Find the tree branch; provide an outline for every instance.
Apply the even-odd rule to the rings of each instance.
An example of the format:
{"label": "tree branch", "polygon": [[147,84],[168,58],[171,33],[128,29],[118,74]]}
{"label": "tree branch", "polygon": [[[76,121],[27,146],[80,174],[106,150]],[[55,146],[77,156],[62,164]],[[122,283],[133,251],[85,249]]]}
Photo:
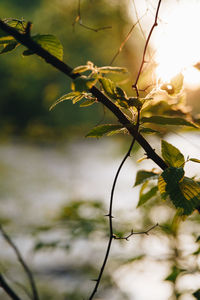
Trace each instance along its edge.
{"label": "tree branch", "polygon": [[18,259],[18,260],[23,268],[27,276],[31,287],[33,299],[35,300],[39,300],[39,298],[35,281],[32,273],[30,269],[24,260],[19,250],[7,233],[6,233],[1,224],[0,225],[0,231],[2,234],[4,238],[14,251]]}
{"label": "tree branch", "polygon": [[159,226],[158,222],[157,224],[154,225],[148,229],[149,230],[139,232],[135,232],[132,230],[131,229],[131,233],[128,235],[124,237],[120,237],[114,236],[114,239],[119,240],[127,240],[127,242],[129,238],[134,235],[140,235],[145,234],[143,235],[148,235],[150,231],[151,231],[155,228]]}
{"label": "tree branch", "polygon": [[7,283],[1,273],[0,276],[0,287],[9,295],[11,299],[16,300],[21,300],[21,298],[19,298],[19,297],[14,291]]}
{"label": "tree branch", "polygon": [[[19,32],[15,29],[9,26],[0,19],[0,28],[10,35],[12,35],[16,40],[42,58],[48,63],[72,79],[74,79],[80,76],[79,74],[74,74],[71,72],[74,70],[62,61],[58,59],[47,51],[34,41],[33,41],[31,37]],[[101,103],[107,107],[117,118],[120,123],[126,127],[130,134],[134,137],[135,135],[135,128],[133,125],[116,105],[112,102],[99,90],[94,86],[89,90],[97,99]],[[136,140],[145,151],[149,159],[151,159],[163,170],[167,168],[166,164],[163,160],[155,151],[150,145],[144,137],[138,132]]]}

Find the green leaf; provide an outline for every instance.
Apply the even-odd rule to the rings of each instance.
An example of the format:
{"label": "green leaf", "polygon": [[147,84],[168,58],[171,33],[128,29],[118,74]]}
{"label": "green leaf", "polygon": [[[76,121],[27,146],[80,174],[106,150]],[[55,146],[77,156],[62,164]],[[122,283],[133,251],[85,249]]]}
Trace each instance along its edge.
{"label": "green leaf", "polygon": [[126,68],[117,67],[105,66],[103,67],[99,67],[98,70],[100,73],[126,73],[128,72]]}
{"label": "green leaf", "polygon": [[142,133],[148,134],[159,133],[159,131],[155,130],[150,128],[140,127],[140,130],[138,130]]}
{"label": "green leaf", "polygon": [[79,66],[73,69],[72,73],[76,74],[77,73],[81,73],[85,72],[90,69],[90,66],[88,65],[81,65],[83,66]]}
{"label": "green leaf", "polygon": [[197,290],[193,293],[193,296],[198,300],[200,300],[200,289],[199,289]]}
{"label": "green leaf", "polygon": [[200,128],[197,125],[184,119],[177,117],[170,117],[156,116],[153,116],[149,117],[145,117],[141,118],[141,122],[144,123],[151,123],[163,125],[177,125],[188,126],[196,128]]}
{"label": "green leaf", "polygon": [[72,103],[74,104],[78,102],[84,98],[84,93],[82,94],[80,94],[76,96],[72,99]]}
{"label": "green leaf", "polygon": [[96,98],[95,98],[91,99],[89,99],[85,101],[81,104],[80,103],[80,107],[85,107],[90,106],[98,101],[96,101]]}
{"label": "green leaf", "polygon": [[135,182],[134,186],[140,185],[141,184],[145,182],[150,179],[158,178],[158,174],[154,172],[150,171],[143,170],[139,170],[137,173]]}
{"label": "green leaf", "polygon": [[200,163],[200,160],[195,158],[191,158],[188,160],[196,163]]}
{"label": "green leaf", "polygon": [[4,37],[0,37],[0,44],[12,44],[14,40],[15,42],[15,39],[11,36],[6,36]]}
{"label": "green leaf", "polygon": [[196,209],[200,206],[200,185],[192,179],[188,178],[189,177],[184,177],[184,172],[183,168],[169,167],[163,172],[159,178],[158,183],[158,187],[162,197],[166,199],[167,195],[177,209],[182,209],[182,215],[189,215]]}
{"label": "green leaf", "polygon": [[180,273],[184,271],[180,269],[175,266],[173,266],[171,272],[165,279],[165,281],[170,281],[174,283],[175,283],[176,280]]}
{"label": "green leaf", "polygon": [[105,134],[109,134],[108,133],[121,128],[123,127],[122,125],[114,124],[103,124],[105,125],[100,125],[96,127],[95,127],[85,136],[88,137],[101,137]]}
{"label": "green leaf", "polygon": [[[31,37],[37,43],[43,48],[56,57],[61,60],[63,59],[63,47],[61,43],[58,38],[53,35],[48,35],[50,34],[45,35],[41,35],[39,34]],[[34,54],[34,52],[29,50],[25,50],[23,53],[24,56],[26,56]]]}
{"label": "green leaf", "polygon": [[143,194],[143,190],[142,187],[140,193],[139,198],[139,202],[137,206],[138,207],[142,205],[152,198],[154,196],[155,196],[158,190],[158,187],[156,186],[152,187],[148,192],[144,193]]}
{"label": "green leaf", "polygon": [[92,88],[95,84],[97,80],[98,79],[92,78],[90,78],[86,76],[82,75],[77,78],[72,82],[71,87],[73,91],[86,92]]}
{"label": "green leaf", "polygon": [[72,100],[81,94],[79,93],[81,92],[76,91],[75,92],[71,92],[67,94],[64,95],[54,102],[51,106],[49,110],[51,110],[58,104],[66,100]]}
{"label": "green leaf", "polygon": [[18,43],[14,41],[13,42],[6,45],[5,46],[0,52],[0,54],[3,54],[11,51],[15,49],[18,45]]}
{"label": "green leaf", "polygon": [[115,86],[114,82],[109,79],[104,77],[105,78],[100,78],[99,81],[100,82],[102,87],[104,91],[110,98],[114,99],[118,98],[116,96],[115,90],[116,86]]}
{"label": "green leaf", "polygon": [[161,144],[162,156],[167,164],[169,165],[167,166],[178,167],[176,168],[183,166],[185,162],[185,160],[183,154],[175,147],[171,144],[163,140],[162,140]]}
{"label": "green leaf", "polygon": [[117,86],[114,90],[116,97],[117,98],[123,100],[127,100],[127,96],[124,90]]}

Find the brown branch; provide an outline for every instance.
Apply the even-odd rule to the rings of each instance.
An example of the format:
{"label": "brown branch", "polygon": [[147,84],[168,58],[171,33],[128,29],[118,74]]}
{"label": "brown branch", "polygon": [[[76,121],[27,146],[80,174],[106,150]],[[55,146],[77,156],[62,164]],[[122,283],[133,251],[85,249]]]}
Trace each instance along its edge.
{"label": "brown branch", "polygon": [[137,135],[139,131],[140,113],[139,109],[138,111],[136,128],[136,132],[134,137],[128,150],[128,151],[124,157],[116,173],[113,183],[111,191],[110,202],[109,208],[109,212],[107,216],[109,217],[109,239],[106,252],[97,280],[95,280],[96,282],[95,286],[89,298],[89,300],[92,300],[97,291],[99,285],[105,268],[107,262],[111,247],[112,242],[115,237],[115,236],[113,233],[113,226],[112,222],[113,216],[112,217],[113,203],[114,193],[118,177],[121,170],[125,162],[130,155],[131,152],[133,147],[136,140]]}
{"label": "brown branch", "polygon": [[151,28],[148,36],[146,41],[143,53],[142,61],[136,78],[135,82],[132,86],[136,91],[137,96],[139,96],[138,87],[137,88],[138,81],[140,77],[145,61],[146,53],[150,39],[154,29],[158,24],[157,22],[158,18],[159,11],[161,3],[162,0],[159,0],[156,11],[154,23]]}
{"label": "brown branch", "polygon": [[18,260],[23,268],[27,276],[31,287],[33,299],[35,300],[39,300],[39,298],[35,281],[32,273],[30,269],[24,260],[19,250],[7,233],[5,231],[2,226],[1,224],[0,227],[0,231],[2,234],[4,238],[14,251],[16,255]]}
{"label": "brown branch", "polygon": [[82,23],[81,12],[81,0],[78,0],[77,16],[76,17],[73,23],[72,22],[73,29],[77,23],[84,28],[92,31],[96,32],[108,29],[110,29],[113,27],[111,26],[106,26],[97,28],[93,28],[86,25]]}
{"label": "brown branch", "polygon": [[[51,54],[34,41],[33,41],[31,37],[25,35],[19,32],[15,29],[11,27],[6,24],[0,19],[0,28],[10,35],[12,35],[16,40],[42,58],[48,63],[72,79],[74,79],[81,75],[72,73],[73,69],[63,62]],[[109,109],[117,118],[120,123],[126,127],[130,134],[134,137],[135,135],[135,129],[133,125],[117,106],[112,102],[99,90],[94,86],[89,91],[99,100],[97,101],[101,103]],[[152,159],[162,170],[166,169],[167,165],[159,155],[157,155],[155,151],[139,132],[136,138],[137,141],[147,154],[148,158]]]}
{"label": "brown branch", "polygon": [[159,226],[158,222],[157,224],[153,225],[152,227],[145,231],[137,232],[133,232],[135,231],[131,230],[131,233],[128,235],[124,237],[122,237],[114,236],[114,239],[119,240],[127,240],[127,242],[129,238],[134,235],[140,235],[145,234],[143,235],[148,235],[150,231],[151,231],[155,228]]}
{"label": "brown branch", "polygon": [[21,299],[8,284],[2,275],[1,273],[0,275],[0,287],[9,295],[11,299],[16,300],[21,300]]}

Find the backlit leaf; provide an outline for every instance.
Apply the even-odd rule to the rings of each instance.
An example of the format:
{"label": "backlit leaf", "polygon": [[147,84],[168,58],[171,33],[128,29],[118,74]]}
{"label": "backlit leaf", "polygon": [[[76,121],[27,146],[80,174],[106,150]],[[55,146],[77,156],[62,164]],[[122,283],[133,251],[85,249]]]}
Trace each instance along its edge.
{"label": "backlit leaf", "polygon": [[[41,35],[39,34],[31,37],[37,43],[43,48],[56,57],[61,60],[63,59],[63,47],[61,43],[58,38],[53,35],[48,35],[50,34],[45,35]],[[34,52],[29,50],[25,50],[23,53],[24,56],[26,56],[34,54]]]}
{"label": "backlit leaf", "polygon": [[195,158],[191,158],[188,160],[196,163],[200,163],[200,160]]}
{"label": "backlit leaf", "polygon": [[108,133],[121,128],[123,127],[122,125],[114,124],[103,124],[105,125],[100,125],[96,127],[95,127],[85,136],[88,137],[100,137],[104,135],[104,134],[108,134]]}
{"label": "backlit leaf", "polygon": [[81,65],[83,66],[79,66],[73,69],[72,73],[76,74],[77,73],[82,73],[90,69],[90,66],[88,65]]}
{"label": "backlit leaf", "polygon": [[162,197],[165,198],[168,196],[174,205],[177,209],[182,209],[182,215],[189,215],[196,209],[200,206],[200,185],[192,179],[188,178],[189,177],[184,177],[184,172],[183,168],[169,167],[163,172],[159,178],[158,187]]}
{"label": "backlit leaf", "polygon": [[178,167],[176,168],[183,166],[185,162],[185,160],[183,154],[175,147],[169,143],[163,140],[162,139],[161,146],[162,152],[162,156],[167,164],[169,165],[167,166]]}
{"label": "backlit leaf", "polygon": [[198,126],[197,125],[182,118],[176,117],[172,117],[156,116],[153,116],[149,117],[142,117],[141,120],[142,123],[151,123],[163,125],[177,125],[188,126],[196,128],[198,128]]}
{"label": "backlit leaf", "polygon": [[87,76],[81,75],[83,76],[80,76],[74,80],[73,81],[71,85],[71,87],[73,91],[86,92],[92,88],[95,84],[97,80],[94,78],[88,78]]}
{"label": "backlit leaf", "polygon": [[98,101],[96,101],[96,98],[95,98],[91,99],[89,99],[85,101],[81,104],[80,103],[80,107],[85,107],[90,106]]}
{"label": "backlit leaf", "polygon": [[127,73],[127,69],[125,68],[117,67],[105,66],[103,67],[99,67],[98,70],[99,72],[104,73]]}
{"label": "backlit leaf", "polygon": [[51,110],[58,104],[66,100],[72,100],[76,97],[82,94],[79,93],[81,92],[76,91],[75,92],[71,92],[67,94],[64,95],[54,102],[51,106],[49,110]]}
{"label": "backlit leaf", "polygon": [[102,87],[104,91],[110,98],[115,99],[117,98],[115,92],[115,87],[116,87],[114,83],[114,82],[109,79],[104,77],[105,78],[100,78],[99,81],[100,82]]}
{"label": "backlit leaf", "polygon": [[139,170],[137,173],[135,182],[134,186],[140,185],[141,184],[150,179],[153,179],[158,177],[158,174],[154,172],[150,171],[143,170]]}
{"label": "backlit leaf", "polygon": [[143,194],[142,188],[139,196],[139,202],[137,206],[138,207],[142,205],[152,198],[154,196],[155,196],[158,190],[158,187],[156,186],[152,187],[148,192],[144,193]]}

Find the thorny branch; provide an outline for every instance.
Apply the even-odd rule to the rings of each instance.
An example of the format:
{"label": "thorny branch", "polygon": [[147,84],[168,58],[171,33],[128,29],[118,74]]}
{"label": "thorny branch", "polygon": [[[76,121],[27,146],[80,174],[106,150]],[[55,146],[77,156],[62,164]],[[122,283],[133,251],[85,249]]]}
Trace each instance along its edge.
{"label": "thorny branch", "polygon": [[12,240],[3,228],[1,224],[0,226],[0,231],[2,234],[2,235],[4,238],[14,251],[16,255],[18,260],[23,268],[27,276],[31,287],[33,300],[39,300],[39,298],[35,281],[32,273],[30,269],[24,260],[19,250]]}
{"label": "thorny branch", "polygon": [[108,29],[110,29],[113,27],[111,26],[106,26],[97,28],[93,28],[84,24],[83,25],[81,14],[81,0],[78,0],[78,4],[77,15],[73,23],[72,24],[73,28],[75,28],[75,26],[77,23],[84,28],[92,31],[96,32]]}
{"label": "thorny branch", "polygon": [[145,231],[137,232],[133,232],[135,231],[131,230],[131,233],[128,235],[124,237],[122,237],[114,236],[113,238],[117,240],[126,240],[128,241],[131,236],[136,235],[143,235],[141,234],[146,235],[148,235],[150,231],[151,231],[155,228],[159,226],[158,222],[157,224],[153,225],[152,227]]}
{"label": "thorny branch", "polygon": [[[92,300],[97,291],[99,285],[106,265],[109,255],[113,239],[119,239],[113,233],[113,225],[112,221],[113,217],[112,213],[113,207],[113,200],[116,183],[120,172],[125,162],[130,155],[132,149],[137,138],[138,133],[139,129],[140,117],[140,110],[138,110],[137,118],[137,122],[135,127],[135,131],[133,139],[128,151],[125,156],[120,165],[116,173],[112,187],[110,201],[109,212],[107,216],[109,217],[109,239],[105,256],[99,274],[98,278],[97,278],[95,286],[88,300]],[[155,20],[153,25],[148,36],[147,40],[145,44],[142,61],[141,64],[136,80],[135,85],[136,92],[138,97],[139,97],[139,93],[137,87],[137,83],[139,79],[143,66],[145,62],[145,57],[149,41],[152,34],[153,30],[157,25],[157,21],[161,0],[159,0],[158,6],[156,11]],[[157,224],[153,226],[153,227],[146,231],[141,232],[140,234],[148,234],[151,230],[157,226],[159,225]],[[128,238],[132,236],[134,233],[132,230],[131,233],[126,237],[120,239],[124,239],[128,240]],[[136,26],[133,26],[130,32],[131,35],[132,30]],[[128,33],[127,38],[129,38],[129,34]],[[124,45],[126,41],[126,39],[125,38]]]}
{"label": "thorny branch", "polygon": [[[157,155],[155,151],[150,145],[143,137],[138,131],[139,128],[140,114],[138,110],[137,123],[135,126],[131,123],[119,108],[112,102],[99,90],[94,86],[89,90],[97,99],[101,103],[107,107],[118,118],[119,122],[125,126],[129,132],[133,137],[133,139],[128,151],[121,163],[119,167],[115,176],[111,192],[109,212],[108,214],[109,220],[109,227],[110,235],[106,252],[104,260],[98,277],[96,281],[96,284],[89,299],[92,300],[97,291],[102,276],[107,262],[110,251],[111,245],[114,238],[117,239],[113,234],[112,215],[113,199],[115,187],[120,171],[127,158],[130,156],[130,153],[136,140],[140,144],[147,153],[147,157],[152,159],[155,163],[163,169],[167,169],[167,166],[160,156]],[[22,34],[13,28],[9,26],[0,20],[0,28],[6,32],[11,35],[22,44],[44,59],[45,61],[53,66],[73,79],[81,75],[72,73],[73,69],[42,48],[41,46],[34,42],[30,36],[26,34]],[[137,96],[139,97],[139,94],[137,86],[139,78],[141,74],[145,60],[146,53],[150,38],[154,29],[157,25],[157,21],[159,10],[161,4],[161,0],[159,0],[156,12],[155,19],[154,23],[150,31],[147,39],[145,45],[142,60],[137,76],[135,83],[132,87],[135,88]],[[80,23],[81,18],[80,11],[80,0],[79,0],[78,15],[75,21]],[[131,232],[125,239],[127,239],[135,233]]]}
{"label": "thorny branch", "polygon": [[0,287],[9,295],[11,299],[16,300],[21,300],[21,299],[8,284],[0,272]]}
{"label": "thorny branch", "polygon": [[116,173],[113,183],[111,191],[110,202],[109,208],[109,212],[107,216],[109,217],[109,239],[105,256],[97,279],[96,282],[95,286],[89,298],[89,300],[92,300],[97,291],[99,285],[105,268],[109,255],[111,247],[112,242],[115,237],[115,236],[113,233],[113,226],[112,221],[113,217],[112,215],[113,205],[113,201],[115,188],[119,174],[125,162],[130,155],[131,152],[134,145],[139,128],[140,116],[140,112],[138,109],[137,121],[136,128],[136,132],[135,136],[132,141],[127,153],[126,154],[123,159]]}

